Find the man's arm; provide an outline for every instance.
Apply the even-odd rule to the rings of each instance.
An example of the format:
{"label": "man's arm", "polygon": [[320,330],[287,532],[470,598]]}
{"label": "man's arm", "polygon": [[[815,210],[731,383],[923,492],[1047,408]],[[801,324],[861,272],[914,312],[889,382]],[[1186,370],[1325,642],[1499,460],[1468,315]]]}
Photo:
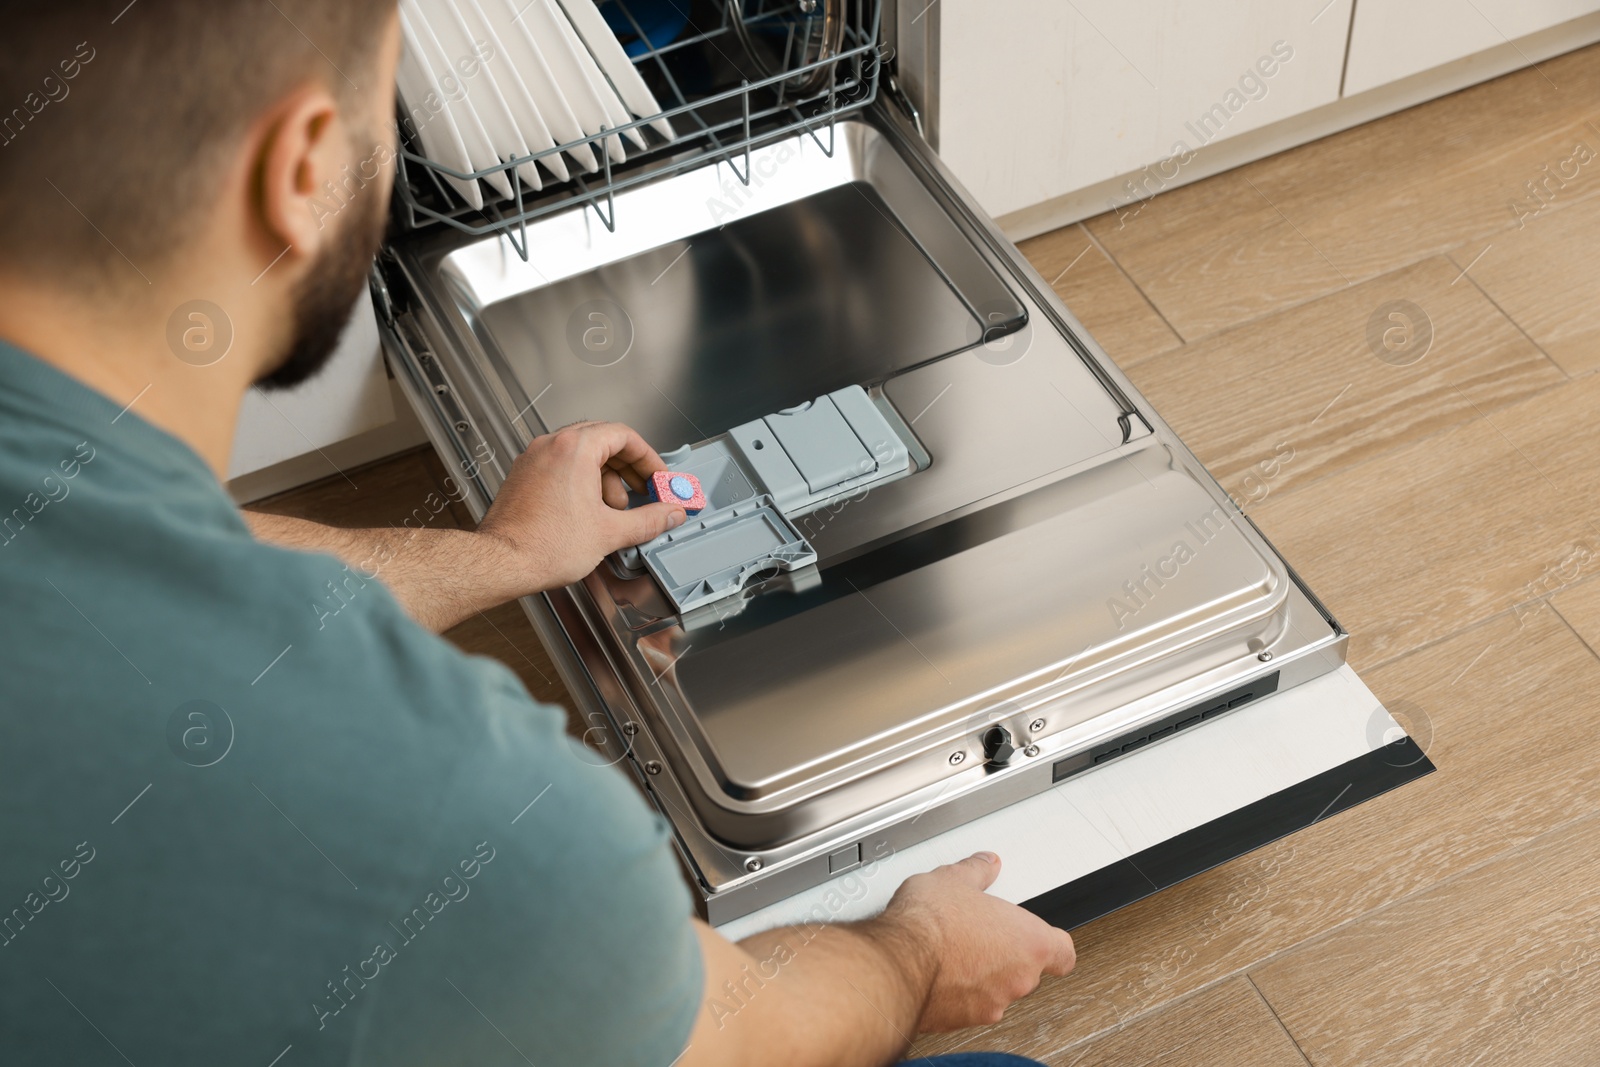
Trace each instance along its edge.
{"label": "man's arm", "polygon": [[579,423],[537,438],[516,461],[478,530],[340,529],[300,519],[246,511],[244,515],[258,539],[290,548],[333,553],[365,578],[379,577],[414,618],[432,630],[443,631],[478,612],[518,597],[580,581],[610,552],[648,540],[683,522],[684,512],[675,504],[663,501],[627,510],[627,489],[641,489],[651,473],[664,468],[659,455],[632,430],[618,423]]}
{"label": "man's arm", "polygon": [[429,629],[440,633],[480,611],[520,595],[498,581],[501,576],[516,572],[509,548],[476,532],[448,529],[349,529],[332,527],[302,519],[245,510],[244,517],[258,540],[283,547],[333,554],[364,579],[381,579],[412,617]]}
{"label": "man's arm", "polygon": [[680,1064],[684,1067],[755,1067],[766,1064],[827,1067],[880,1067],[902,1056],[915,1034],[997,1022],[1008,1005],[1035,989],[1042,974],[1066,975],[1076,963],[1071,936],[1026,911],[984,892],[999,872],[999,858],[983,852],[905,881],[880,917],[857,923],[787,927],[755,935],[735,945],[696,920],[705,972],[704,1003]]}

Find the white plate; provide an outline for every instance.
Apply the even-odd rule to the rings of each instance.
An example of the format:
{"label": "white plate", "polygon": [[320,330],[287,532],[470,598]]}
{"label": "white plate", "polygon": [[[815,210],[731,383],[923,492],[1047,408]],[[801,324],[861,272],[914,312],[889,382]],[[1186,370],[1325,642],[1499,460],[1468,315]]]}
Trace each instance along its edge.
{"label": "white plate", "polygon": [[[545,0],[529,0],[517,21],[527,32],[547,62],[556,84],[571,107],[584,133],[590,136],[615,125],[594,85],[584,71],[577,54],[566,35],[571,31],[564,14]],[[612,136],[604,139],[606,150],[614,163],[626,161],[620,137]],[[510,8],[521,0],[501,0]]]}
{"label": "white plate", "polygon": [[[499,87],[529,153],[544,151],[557,145],[551,133],[516,66],[511,61],[509,51],[487,16],[478,0],[459,0],[457,7],[466,20],[468,31],[476,39],[486,39],[494,49],[494,62],[485,63]],[[551,172],[558,180],[565,181],[571,176],[560,152],[540,157],[539,164]]]}
{"label": "white plate", "polygon": [[[455,119],[474,171],[495,166],[500,162],[479,116],[462,87],[461,79],[435,31],[430,15],[419,0],[402,0],[402,9],[409,8],[414,29],[433,74],[434,83]],[[494,171],[482,179],[506,200],[513,197],[511,183],[504,171]],[[441,71],[447,73],[459,89],[456,100],[445,91]],[[440,23],[448,20],[447,13],[435,10],[431,14]]]}
{"label": "white plate", "polygon": [[[491,46],[489,39],[475,39],[463,13],[455,0],[422,0],[429,11],[435,33],[447,55],[458,57],[457,68],[468,102],[482,123],[495,159],[501,162],[530,155],[530,151],[484,55]],[[542,189],[542,180],[534,164],[526,163],[515,168],[518,175],[534,190]],[[473,73],[469,75],[460,72],[459,57],[472,57]]]}
{"label": "white plate", "polygon": [[[559,0],[571,22],[624,103],[635,116],[640,118],[657,114],[663,110],[593,0]],[[651,127],[669,141],[677,136],[669,121],[663,117],[651,123]]]}
{"label": "white plate", "polygon": [[[567,44],[606,112],[609,125],[613,128],[627,125],[632,119],[624,103],[598,66],[565,13],[553,0],[536,0],[549,6]],[[637,127],[625,130],[625,136],[642,149],[648,148],[648,143]]]}
{"label": "white plate", "polygon": [[[539,112],[557,143],[568,144],[584,137],[586,132],[562,92],[543,54],[523,20],[517,17],[518,11],[512,0],[491,0],[489,9],[497,14],[499,22],[491,20],[491,28],[495,29],[502,44],[507,47],[507,64],[518,71]],[[592,173],[600,168],[589,144],[577,144],[566,152],[586,171]]]}
{"label": "white plate", "polygon": [[[412,124],[419,138],[421,153],[442,165],[463,172],[473,170],[459,131],[444,101],[433,82],[433,76],[407,17],[402,10],[401,24],[405,45],[397,70],[397,84],[402,100],[408,108],[422,108],[424,121],[419,125],[413,113]],[[459,193],[467,203],[478,210],[484,206],[478,183],[440,174],[441,178]],[[430,98],[438,102],[439,111],[427,114],[427,102]]]}
{"label": "white plate", "polygon": [[[434,13],[434,27],[441,44],[449,54],[474,57],[475,69],[471,75],[461,75],[467,99],[483,125],[496,159],[502,162],[531,155],[532,151],[499,81],[495,76],[490,59],[495,53],[492,38],[475,30],[461,4],[454,0],[424,0]],[[543,179],[536,166],[529,161],[514,168],[516,174],[535,191],[542,189]]]}

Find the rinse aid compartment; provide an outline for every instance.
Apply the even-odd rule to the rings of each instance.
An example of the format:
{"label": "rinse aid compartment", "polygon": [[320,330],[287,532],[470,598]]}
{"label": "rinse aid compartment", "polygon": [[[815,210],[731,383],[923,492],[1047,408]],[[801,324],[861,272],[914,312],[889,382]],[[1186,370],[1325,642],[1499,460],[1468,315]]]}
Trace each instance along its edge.
{"label": "rinse aid compartment", "polygon": [[[527,264],[496,240],[427,237],[392,249],[395,287],[405,289],[398,375],[436,415],[436,442],[460,455],[512,456],[535,434],[583,417],[626,421],[704,485],[709,508],[645,552],[623,552],[580,584],[524,603],[589,724],[598,724],[667,818],[709,914],[726,919],[828,878],[827,855],[853,843],[900,847],[1050,787],[1052,770],[1200,701],[1270,675],[1285,689],[1342,663],[1345,636],[1105,356],[1078,337],[1044,284],[947,182],[935,159],[874,107],[869,121],[841,122],[831,157],[802,135],[725,225],[711,226],[703,205],[721,195],[727,174],[719,163],[620,193],[614,234],[578,210],[530,223]],[[480,512],[503,475],[498,461],[479,464]],[[1008,760],[995,761],[983,741],[997,725],[1009,735]],[[741,529],[707,549],[673,550],[723,532],[724,523]]]}

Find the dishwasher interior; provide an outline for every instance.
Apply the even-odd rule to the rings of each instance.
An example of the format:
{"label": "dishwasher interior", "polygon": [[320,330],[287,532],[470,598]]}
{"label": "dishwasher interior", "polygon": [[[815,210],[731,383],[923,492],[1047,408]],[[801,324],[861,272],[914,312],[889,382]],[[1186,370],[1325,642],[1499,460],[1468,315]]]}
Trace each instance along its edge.
{"label": "dishwasher interior", "polygon": [[656,542],[616,554],[579,585],[524,600],[527,611],[607,757],[630,769],[668,822],[708,918],[723,922],[1007,804],[1341,664],[1347,637],[1301,582],[943,169],[899,107],[880,96],[826,123],[643,176],[609,197],[610,218],[581,201],[521,221],[513,235],[426,226],[391,239],[373,278],[392,369],[482,514],[513,458],[534,436],[583,419],[624,421],[706,487],[707,508]]}

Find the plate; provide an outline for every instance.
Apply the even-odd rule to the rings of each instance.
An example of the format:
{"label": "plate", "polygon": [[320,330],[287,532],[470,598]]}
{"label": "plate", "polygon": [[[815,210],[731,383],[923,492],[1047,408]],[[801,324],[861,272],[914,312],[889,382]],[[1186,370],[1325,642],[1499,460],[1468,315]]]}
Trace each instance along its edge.
{"label": "plate", "polygon": [[[478,113],[461,85],[453,64],[436,33],[436,28],[420,0],[402,0],[402,9],[409,8],[417,39],[432,70],[434,85],[454,116],[474,172],[493,167],[500,163]],[[511,183],[504,171],[493,171],[482,179],[504,199],[514,198]],[[460,91],[455,94],[447,92],[441,71],[447,74]],[[446,18],[440,17],[436,21],[445,22]]]}
{"label": "plate", "polygon": [[[551,8],[553,18],[582,72],[606,111],[609,127],[622,128],[632,121],[626,106],[599,67],[563,10],[552,0],[537,0]],[[637,126],[623,131],[624,135],[640,149],[648,149],[648,143]]]}
{"label": "plate", "polygon": [[[502,162],[532,154],[492,71],[490,61],[484,58],[484,53],[493,43],[486,38],[476,38],[456,0],[424,0],[436,35],[446,54],[457,57],[457,67],[468,105],[474,110],[483,126],[495,159]],[[534,190],[541,190],[543,182],[536,167],[530,162],[515,167],[516,174]],[[463,57],[473,57],[470,61],[475,67],[470,74],[459,70]]]}
{"label": "plate", "polygon": [[[516,21],[524,28],[543,56],[563,97],[567,100],[585,135],[592,135],[616,125],[594,85],[584,71],[578,56],[566,34],[571,32],[564,14],[547,0],[529,0]],[[605,149],[614,163],[623,163],[626,157],[620,137],[605,137]],[[502,0],[509,8],[521,0]]]}
{"label": "plate", "polygon": [[[559,0],[572,24],[624,103],[637,118],[660,114],[661,107],[593,0]],[[650,123],[652,129],[669,141],[677,137],[670,122],[663,116]]]}
{"label": "plate", "polygon": [[565,153],[587,172],[596,172],[600,166],[589,143],[572,144],[586,137],[586,132],[560,88],[550,67],[527,25],[518,13],[514,0],[490,0],[490,9],[498,13],[500,22],[490,21],[507,50],[508,64],[518,71],[535,104],[557,143],[570,146]]}
{"label": "plate", "polygon": [[[466,19],[468,31],[476,39],[485,39],[493,46],[498,64],[485,63],[499,87],[529,153],[542,152],[555,146],[556,142],[516,66],[510,59],[510,52],[491,23],[478,0],[458,0],[457,9]],[[543,156],[537,161],[559,180],[564,181],[571,176],[560,152]]]}
{"label": "plate", "polygon": [[[459,130],[435,84],[432,73],[406,13],[403,9],[400,13],[404,47],[397,69],[397,84],[402,101],[408,108],[424,106],[430,98],[438,100],[439,110],[420,123],[412,116],[412,125],[418,136],[423,154],[442,165],[464,173],[473,169]],[[440,174],[441,178],[461,195],[466,202],[476,209],[483,209],[483,200],[477,182]]]}

